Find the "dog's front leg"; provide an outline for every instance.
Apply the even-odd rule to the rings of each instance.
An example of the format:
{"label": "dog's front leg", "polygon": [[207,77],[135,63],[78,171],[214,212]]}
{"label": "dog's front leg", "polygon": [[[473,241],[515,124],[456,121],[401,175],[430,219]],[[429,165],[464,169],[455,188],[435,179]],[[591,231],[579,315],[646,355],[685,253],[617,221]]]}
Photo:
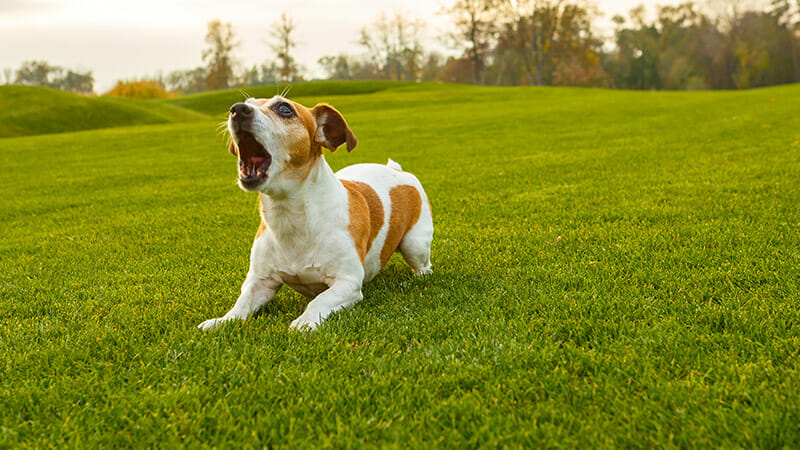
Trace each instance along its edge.
{"label": "dog's front leg", "polygon": [[244,320],[271,300],[280,288],[282,283],[270,277],[265,278],[250,272],[242,286],[240,295],[232,309],[222,317],[206,320],[197,327],[205,330],[214,328],[223,322],[228,320],[237,319]]}
{"label": "dog's front leg", "polygon": [[307,328],[313,330],[330,314],[355,303],[361,300],[363,296],[361,291],[362,283],[360,279],[342,278],[337,278],[330,288],[320,294],[309,303],[303,314],[291,323],[290,328],[298,329]]}

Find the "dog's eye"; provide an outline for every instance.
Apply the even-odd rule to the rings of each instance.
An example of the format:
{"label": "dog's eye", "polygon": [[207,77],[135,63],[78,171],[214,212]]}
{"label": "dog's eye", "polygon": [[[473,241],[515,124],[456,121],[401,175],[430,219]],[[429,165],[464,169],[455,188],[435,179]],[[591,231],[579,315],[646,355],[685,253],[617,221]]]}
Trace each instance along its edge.
{"label": "dog's eye", "polygon": [[289,118],[293,116],[294,112],[292,108],[287,104],[283,103],[278,106],[277,111],[280,116],[284,118]]}

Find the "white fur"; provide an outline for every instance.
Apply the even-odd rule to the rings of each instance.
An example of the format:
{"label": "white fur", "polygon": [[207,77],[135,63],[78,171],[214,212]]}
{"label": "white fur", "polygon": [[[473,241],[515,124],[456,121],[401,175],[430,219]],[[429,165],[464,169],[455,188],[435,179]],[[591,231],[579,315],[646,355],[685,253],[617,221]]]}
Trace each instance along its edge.
{"label": "white fur", "polygon": [[[389,189],[400,184],[415,186],[422,199],[422,209],[418,221],[401,241],[399,250],[417,275],[430,272],[430,248],[433,231],[431,210],[423,189],[416,177],[406,172],[399,172],[400,165],[390,160],[388,165],[362,164],[347,167],[334,174],[324,157],[320,157],[303,181],[283,175],[289,159],[287,146],[289,131],[286,124],[270,115],[268,106],[283,98],[275,97],[268,101],[250,99],[248,103],[258,108],[253,128],[255,137],[270,152],[272,159],[268,178],[258,189],[263,203],[262,220],[268,227],[254,242],[251,251],[250,268],[236,304],[222,317],[204,321],[198,328],[210,330],[226,320],[247,318],[271,300],[284,283],[308,297],[313,297],[303,314],[291,323],[291,327],[314,329],[330,314],[362,300],[361,284],[372,279],[380,269],[380,254],[388,230],[391,210]],[[369,184],[378,195],[384,207],[384,223],[365,258],[363,267],[348,227],[350,219],[348,193],[339,179],[358,181]]]}

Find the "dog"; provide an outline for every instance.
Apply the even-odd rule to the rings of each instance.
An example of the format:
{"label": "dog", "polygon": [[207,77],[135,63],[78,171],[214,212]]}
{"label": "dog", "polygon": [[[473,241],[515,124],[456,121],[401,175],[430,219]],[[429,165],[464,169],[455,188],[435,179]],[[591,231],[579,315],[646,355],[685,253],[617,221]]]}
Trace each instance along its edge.
{"label": "dog", "polygon": [[244,320],[269,302],[284,284],[311,299],[302,315],[291,323],[290,328],[314,330],[331,314],[362,300],[362,285],[374,278],[395,251],[399,251],[417,276],[429,273],[433,225],[430,202],[418,179],[391,159],[387,164],[355,164],[334,173],[323,156],[323,148],[332,151],[343,145],[351,152],[358,142],[343,116],[330,105],[322,103],[309,108],[280,96],[267,99],[248,99],[231,107],[227,127],[231,137],[230,152],[238,157],[238,184],[243,190],[258,192],[261,223],[250,252],[250,267],[235,305],[224,316],[201,322],[199,329],[212,329],[229,320]]}

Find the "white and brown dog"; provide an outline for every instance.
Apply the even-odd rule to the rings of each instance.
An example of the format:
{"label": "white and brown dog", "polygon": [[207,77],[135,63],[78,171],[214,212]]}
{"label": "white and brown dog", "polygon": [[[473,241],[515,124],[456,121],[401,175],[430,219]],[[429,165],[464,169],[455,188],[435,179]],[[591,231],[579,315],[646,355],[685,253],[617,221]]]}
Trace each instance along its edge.
{"label": "white and brown dog", "polygon": [[334,174],[322,153],[322,146],[332,151],[344,143],[350,152],[356,145],[357,141],[340,112],[325,103],[310,109],[279,96],[269,99],[250,99],[232,106],[227,124],[232,140],[230,151],[238,157],[239,184],[244,191],[259,191],[261,223],[251,250],[250,268],[238,299],[232,309],[222,317],[204,321],[198,328],[211,329],[230,319],[245,319],[271,300],[282,285],[286,284],[311,300],[303,314],[291,323],[291,327],[315,329],[328,315],[362,300],[361,285],[375,276],[397,249],[417,275],[431,272],[430,249],[433,233],[432,213],[429,201],[418,179],[390,159],[388,165],[360,164],[347,167]]}

